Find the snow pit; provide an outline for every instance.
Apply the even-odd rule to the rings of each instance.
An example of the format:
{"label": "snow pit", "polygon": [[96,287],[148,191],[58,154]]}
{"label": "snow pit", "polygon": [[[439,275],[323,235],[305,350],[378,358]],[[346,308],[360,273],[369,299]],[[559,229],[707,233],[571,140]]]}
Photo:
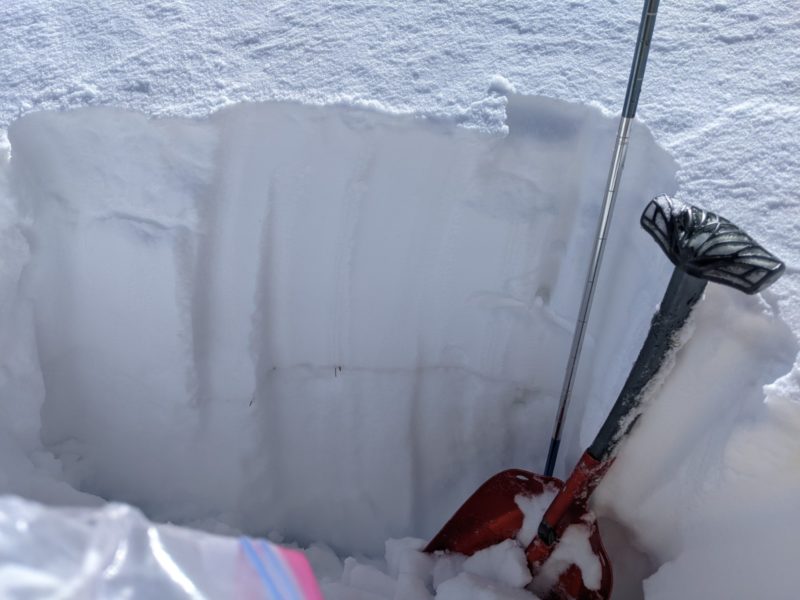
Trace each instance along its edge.
{"label": "snow pit", "polygon": [[[434,122],[342,107],[322,109],[288,104],[241,105],[205,120],[151,119],[108,108],[28,115],[11,126],[10,186],[31,259],[18,261],[19,290],[4,307],[28,339],[15,340],[15,355],[30,357],[7,382],[17,384],[19,403],[40,407],[42,450],[53,454],[56,477],[84,493],[134,503],[154,519],[190,523],[212,519],[251,533],[279,530],[294,540],[324,540],[345,551],[375,551],[393,534],[428,534],[483,477],[509,464],[530,465],[544,449],[583,275],[580,268],[593,241],[598,189],[602,189],[615,124],[593,109],[540,98],[512,97],[508,111],[509,136],[489,136]],[[659,252],[638,230],[634,205],[673,186],[674,164],[642,128],[636,128],[616,233],[606,261],[617,272],[638,272],[654,284],[636,289],[632,301],[651,307],[657,299],[657,282],[668,269],[643,269]],[[610,306],[608,290],[598,294],[598,312],[617,322],[628,316],[625,305]],[[589,355],[607,338],[598,326],[590,332]],[[38,419],[30,418],[29,434],[38,436]],[[631,292],[639,282],[618,283]],[[575,421],[584,408],[576,401]]]}
{"label": "snow pit", "polygon": [[[151,518],[226,533],[269,534],[302,545],[332,598],[528,598],[520,547],[512,542],[479,558],[441,557],[428,563],[419,540],[384,541],[391,538],[428,538],[484,479],[505,467],[542,468],[617,124],[594,108],[507,92],[507,134],[486,135],[443,120],[414,118],[343,106],[312,107],[283,103],[237,105],[202,120],[150,118],[104,107],[24,116],[10,127],[11,158],[0,167],[0,344],[3,350],[0,383],[0,491],[50,503],[90,505],[113,499],[137,505]],[[740,445],[740,418],[768,419],[761,388],[789,369],[798,349],[769,296],[743,299],[714,289],[700,309],[695,335],[652,404],[658,419],[645,416],[603,489],[597,510],[625,524],[633,543],[658,567],[682,555],[687,521],[703,518],[706,498],[694,488],[695,476],[713,475],[707,491],[722,494],[731,453]],[[641,208],[654,194],[675,192],[675,162],[636,124],[558,468],[565,473],[601,423],[637,351],[671,267],[637,224]],[[695,383],[710,370],[719,379],[734,371],[733,381],[698,395]],[[686,559],[668,567],[688,569]]]}

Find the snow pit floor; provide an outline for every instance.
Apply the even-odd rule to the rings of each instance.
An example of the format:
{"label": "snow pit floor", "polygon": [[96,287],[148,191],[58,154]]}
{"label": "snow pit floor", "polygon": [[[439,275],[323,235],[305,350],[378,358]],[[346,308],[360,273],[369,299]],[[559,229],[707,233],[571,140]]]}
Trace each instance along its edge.
{"label": "snow pit floor", "polygon": [[[204,119],[150,119],[133,112],[104,108],[26,115],[9,127],[10,153],[0,166],[0,346],[3,352],[0,386],[0,491],[54,504],[97,505],[104,500],[129,501],[153,519],[228,533],[279,534],[306,549],[331,598],[426,598],[529,598],[519,546],[511,542],[469,559],[424,557],[417,549],[486,477],[509,466],[538,469],[544,458],[598,213],[616,122],[595,108],[500,90],[492,101],[506,108],[507,133],[486,134],[440,119],[422,119],[345,106],[311,107],[290,103],[238,104]],[[686,569],[689,582],[704,575],[680,557],[705,552],[688,525],[701,522],[712,536],[752,508],[746,492],[732,502],[726,489],[747,490],[744,477],[787,497],[798,478],[780,482],[791,451],[776,447],[762,469],[740,457],[753,439],[768,438],[776,410],[797,418],[793,398],[796,370],[764,398],[763,387],[790,371],[798,350],[773,294],[744,299],[729,291],[710,287],[688,342],[645,417],[598,495],[597,513],[624,532],[620,543],[642,553],[649,569]],[[644,127],[636,123],[595,304],[558,471],[565,473],[594,435],[636,355],[671,268],[637,224],[641,208],[655,194],[676,192],[676,164]],[[665,589],[658,572],[643,586],[655,597]],[[628,598],[642,597],[641,579],[629,586]],[[720,496],[729,503],[706,518]]]}

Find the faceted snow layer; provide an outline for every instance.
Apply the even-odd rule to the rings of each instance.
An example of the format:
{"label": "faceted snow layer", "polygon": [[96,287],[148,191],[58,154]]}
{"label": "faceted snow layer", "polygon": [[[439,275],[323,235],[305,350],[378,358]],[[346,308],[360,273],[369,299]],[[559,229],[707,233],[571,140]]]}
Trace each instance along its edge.
{"label": "faceted snow layer", "polygon": [[[235,106],[204,120],[150,120],[136,113],[101,108],[24,116],[10,128],[11,158],[0,171],[3,257],[0,273],[0,341],[2,345],[0,490],[56,503],[91,503],[103,498],[132,502],[154,519],[251,534],[276,531],[299,543],[324,542],[340,553],[378,554],[389,537],[429,537],[483,479],[507,466],[541,469],[596,224],[616,122],[585,106],[509,94],[507,137],[465,130],[445,121],[393,116],[359,108],[264,104]],[[761,387],[789,371],[798,349],[770,293],[754,299],[713,286],[698,310],[696,330],[600,493],[598,511],[621,540],[608,548],[623,572],[637,550],[642,566],[628,598],[641,594],[641,577],[664,565],[644,586],[655,597],[671,594],[661,575],[672,569],[682,581],[705,581],[704,555],[746,577],[753,560],[774,561],[767,549],[791,556],[787,532],[800,526],[786,511],[800,484],[797,468],[796,372],[771,388],[767,405]],[[675,164],[642,126],[635,127],[558,471],[564,474],[596,431],[626,374],[666,283],[670,265],[638,225],[640,209],[654,194],[675,192]],[[770,534],[722,559],[711,540],[729,535],[744,521]],[[466,568],[450,585],[454,599],[479,586]],[[360,579],[360,561],[349,562],[341,583]],[[758,499],[765,492],[776,510],[765,517]],[[771,583],[778,598],[787,579]]]}

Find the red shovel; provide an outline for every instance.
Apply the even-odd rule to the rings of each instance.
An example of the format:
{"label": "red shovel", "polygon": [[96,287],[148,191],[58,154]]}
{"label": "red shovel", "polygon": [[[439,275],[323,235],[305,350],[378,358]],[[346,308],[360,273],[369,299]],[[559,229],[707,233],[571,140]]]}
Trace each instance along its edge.
{"label": "red shovel", "polygon": [[600,565],[601,579],[587,582],[578,564],[570,564],[544,594],[547,600],[603,600],[611,597],[612,571],[592,513],[587,508],[589,498],[614,460],[620,443],[629,432],[643,411],[647,386],[665,363],[665,358],[675,350],[680,331],[703,292],[708,281],[715,281],[750,294],[759,292],[778,279],[784,270],[784,264],[728,220],[665,196],[659,196],[650,202],[643,213],[641,224],[659,244],[675,267],[660,307],[653,317],[648,335],[619,396],[591,446],[585,451],[566,482],[517,469],[503,471],[490,478],[470,497],[426,547],[426,552],[447,551],[470,555],[482,549],[516,537],[523,525],[524,515],[517,503],[518,497],[542,496],[548,486],[559,490],[540,522],[536,536],[525,551],[534,581],[570,526],[579,525],[588,528],[589,544]]}

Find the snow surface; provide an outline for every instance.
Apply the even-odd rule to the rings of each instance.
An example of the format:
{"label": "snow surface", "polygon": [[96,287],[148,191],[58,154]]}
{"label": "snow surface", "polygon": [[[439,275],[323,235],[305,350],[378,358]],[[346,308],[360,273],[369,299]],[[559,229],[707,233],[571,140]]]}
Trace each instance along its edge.
{"label": "snow surface", "polygon": [[[117,109],[29,115],[11,125],[11,161],[0,166],[0,417],[0,489],[58,503],[99,503],[96,495],[134,502],[155,518],[224,529],[277,530],[300,542],[324,541],[342,552],[378,553],[388,536],[428,536],[479,481],[504,466],[541,467],[607,165],[616,113],[621,105],[641,2],[478,2],[457,5],[377,2],[188,3],[159,0],[141,4],[35,0],[0,5],[5,42],[0,48],[2,124],[38,110],[117,105],[153,115],[200,116],[242,100],[291,100],[330,108],[280,104],[234,106],[205,120],[157,120]],[[800,490],[800,365],[797,360],[800,281],[800,127],[800,20],[794,3],[756,1],[662,2],[640,104],[642,121],[633,138],[581,376],[558,471],[563,473],[595,433],[622,380],[670,269],[635,226],[640,208],[654,193],[674,193],[732,219],[787,262],[787,276],[757,299],[712,286],[698,310],[695,333],[598,494],[597,509],[614,538],[615,574],[638,552],[647,598],[794,598],[800,582],[794,565],[800,526],[794,507]],[[464,573],[455,579],[453,595],[483,588]]]}

